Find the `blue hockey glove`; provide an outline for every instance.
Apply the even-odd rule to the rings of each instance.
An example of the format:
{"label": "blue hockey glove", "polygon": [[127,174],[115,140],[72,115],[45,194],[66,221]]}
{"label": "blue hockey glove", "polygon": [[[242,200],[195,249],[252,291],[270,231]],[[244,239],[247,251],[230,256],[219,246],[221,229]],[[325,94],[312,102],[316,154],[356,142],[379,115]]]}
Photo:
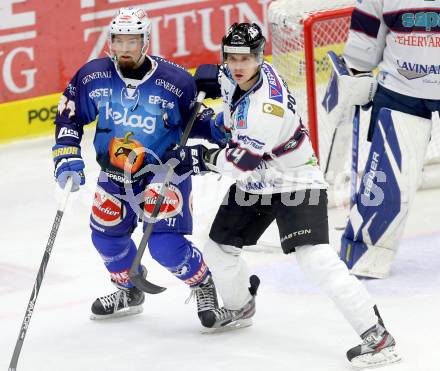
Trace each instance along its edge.
{"label": "blue hockey glove", "polygon": [[200,174],[202,175],[211,170],[205,165],[209,162],[210,154],[214,151],[219,151],[219,149],[208,149],[204,146],[199,144],[200,145],[177,147],[176,149],[168,150],[163,157],[163,162],[166,162],[174,168],[174,172],[179,176],[186,175],[196,175]]}
{"label": "blue hockey glove", "polygon": [[54,174],[57,182],[63,190],[66,185],[67,179],[71,176],[73,181],[72,192],[78,191],[80,185],[85,185],[85,176],[83,170],[85,166],[84,162],[81,156],[81,150],[79,147],[62,145],[56,144],[52,149],[52,153],[55,167]]}
{"label": "blue hockey glove", "polygon": [[224,125],[223,112],[219,112],[215,117],[213,116],[210,121],[211,131],[211,133],[212,137],[217,144],[222,148],[226,147],[227,144],[230,136],[226,131]]}
{"label": "blue hockey glove", "polygon": [[197,69],[194,76],[196,84],[198,91],[204,91],[206,94],[206,98],[219,98],[221,95],[221,91],[219,82],[219,78],[220,66],[215,64],[201,64]]}

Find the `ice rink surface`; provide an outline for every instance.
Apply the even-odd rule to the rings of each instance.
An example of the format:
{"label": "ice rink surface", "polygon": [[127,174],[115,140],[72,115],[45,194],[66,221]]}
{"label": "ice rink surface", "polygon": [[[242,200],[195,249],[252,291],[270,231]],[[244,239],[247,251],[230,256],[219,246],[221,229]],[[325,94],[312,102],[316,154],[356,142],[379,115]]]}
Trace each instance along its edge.
{"label": "ice rink surface", "polygon": [[[201,370],[214,371],[330,371],[351,370],[344,354],[349,348],[359,343],[359,339],[330,301],[315,287],[307,282],[295,263],[295,257],[277,253],[245,252],[251,272],[258,274],[262,281],[257,299],[257,313],[252,327],[227,333],[201,335],[195,302],[184,305],[190,290],[146,255],[143,262],[148,267],[150,280],[169,288],[163,294],[147,296],[142,315],[106,321],[89,320],[90,307],[95,298],[114,291],[100,257],[91,244],[88,220],[98,169],[95,163],[90,132],[84,139],[83,153],[86,163],[87,185],[70,198],[49,263],[22,351],[18,367],[19,371],[173,371]],[[40,139],[0,147],[0,370],[7,370],[56,211],[58,192],[52,176],[51,139]],[[392,273],[389,279],[364,281],[379,307],[389,330],[394,335],[403,358],[402,363],[380,369],[399,371],[440,371],[440,190],[431,190],[418,193]],[[195,235],[191,238],[202,249],[212,220],[229,181],[211,175],[194,179]],[[347,212],[339,209],[330,211],[331,226],[342,225]],[[276,230],[271,229],[264,240],[277,244]],[[332,229],[331,239],[336,243],[341,232]],[[134,236],[138,244],[141,236],[139,227]]]}

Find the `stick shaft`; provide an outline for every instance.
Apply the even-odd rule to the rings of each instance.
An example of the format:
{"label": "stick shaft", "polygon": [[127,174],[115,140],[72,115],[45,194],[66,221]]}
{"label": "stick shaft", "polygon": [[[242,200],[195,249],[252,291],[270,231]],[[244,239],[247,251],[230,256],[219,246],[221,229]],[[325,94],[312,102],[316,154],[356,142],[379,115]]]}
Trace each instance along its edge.
{"label": "stick shaft", "polygon": [[19,333],[9,367],[9,371],[16,371],[18,361],[24,341],[30,322],[32,316],[34,311],[35,305],[39,292],[50,257],[58,231],[72,186],[72,178],[69,178],[65,187],[63,196],[60,202],[45,250],[33,288]]}
{"label": "stick shaft", "polygon": [[[147,222],[147,226],[144,232],[129,273],[130,277],[134,282],[137,287],[142,289],[147,287],[141,284],[146,281],[138,271],[138,268],[140,264],[150,236],[152,232],[154,224],[159,213],[162,205],[165,200],[166,194],[167,191],[174,172],[173,168],[169,167],[161,187],[159,193],[156,203],[149,221]],[[190,133],[205,96],[205,93],[201,91],[198,96],[190,118],[178,145],[180,147],[186,145]]]}

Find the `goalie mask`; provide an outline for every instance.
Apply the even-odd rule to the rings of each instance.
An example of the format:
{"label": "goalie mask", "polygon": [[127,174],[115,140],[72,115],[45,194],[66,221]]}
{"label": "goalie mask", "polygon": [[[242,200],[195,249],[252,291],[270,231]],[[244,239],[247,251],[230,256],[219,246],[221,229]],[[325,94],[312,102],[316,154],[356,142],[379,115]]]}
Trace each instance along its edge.
{"label": "goalie mask", "polygon": [[116,59],[112,49],[112,43],[114,35],[142,35],[142,48],[139,60],[140,60],[142,56],[146,54],[149,44],[151,29],[151,23],[146,12],[140,8],[133,8],[121,8],[116,16],[111,21],[109,25],[109,39],[108,41],[112,59]]}
{"label": "goalie mask", "polygon": [[262,33],[261,29],[256,23],[234,23],[230,28],[227,34],[222,38],[222,63],[225,63],[228,54],[255,54],[258,64],[263,63],[263,56],[266,40]]}

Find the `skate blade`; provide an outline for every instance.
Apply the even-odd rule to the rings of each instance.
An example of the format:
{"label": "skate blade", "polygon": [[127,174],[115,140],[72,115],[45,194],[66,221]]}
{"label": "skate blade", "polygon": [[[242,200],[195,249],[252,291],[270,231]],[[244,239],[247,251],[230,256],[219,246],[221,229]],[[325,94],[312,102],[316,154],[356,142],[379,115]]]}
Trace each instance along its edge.
{"label": "skate blade", "polygon": [[359,356],[351,360],[351,364],[355,369],[359,369],[374,368],[381,367],[400,362],[402,358],[395,350],[395,347],[389,347],[384,349],[378,353],[372,354],[372,353]]}
{"label": "skate blade", "polygon": [[119,318],[134,315],[139,314],[143,312],[143,308],[141,304],[137,306],[133,306],[128,308],[129,309],[120,310],[114,313],[105,315],[91,314],[90,317],[91,320],[103,320]]}
{"label": "skate blade", "polygon": [[241,319],[228,324],[228,325],[221,327],[216,328],[212,328],[202,327],[200,331],[203,334],[210,334],[221,333],[240,329],[245,328],[250,326],[254,323],[253,322],[251,318],[247,318],[249,319]]}

